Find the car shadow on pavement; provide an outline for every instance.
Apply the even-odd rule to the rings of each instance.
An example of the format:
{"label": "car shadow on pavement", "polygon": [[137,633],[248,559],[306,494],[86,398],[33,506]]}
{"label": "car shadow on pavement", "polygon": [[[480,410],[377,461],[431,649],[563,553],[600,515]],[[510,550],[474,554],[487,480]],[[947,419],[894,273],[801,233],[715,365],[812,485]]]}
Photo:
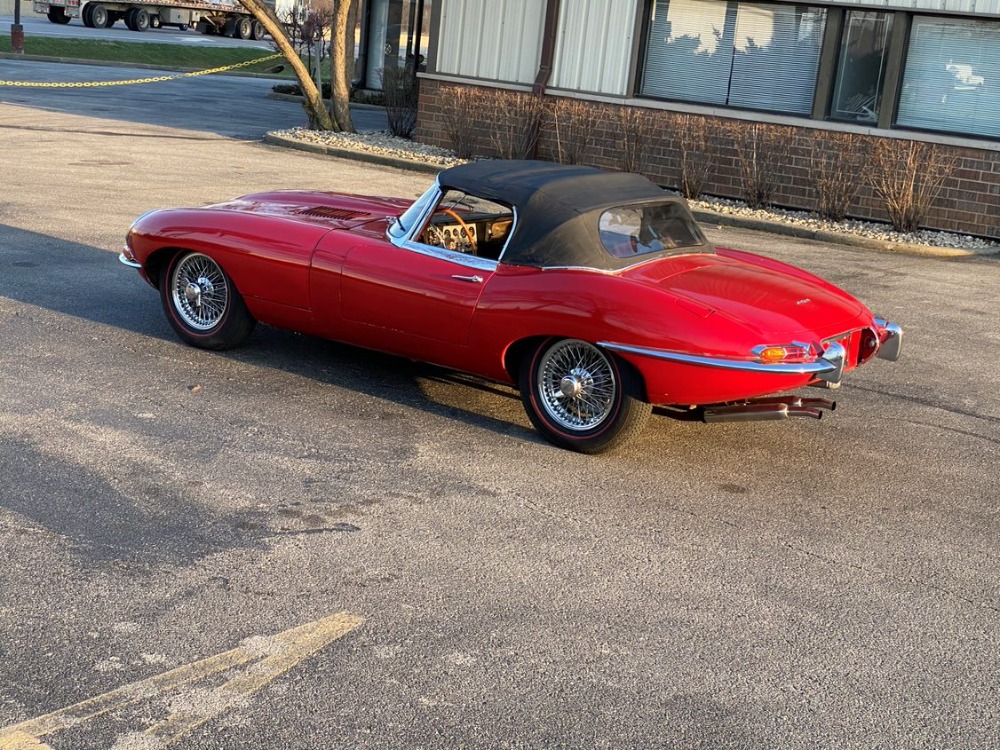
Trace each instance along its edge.
{"label": "car shadow on pavement", "polygon": [[[541,442],[529,425],[514,389],[426,364],[259,325],[247,344],[236,350],[208,354],[296,375],[390,401],[507,436]],[[113,253],[98,248],[0,225],[0,296],[151,338],[186,351],[193,351],[179,341],[166,321],[157,292],[142,281],[137,272],[120,264]],[[500,417],[463,408],[462,403],[482,404]],[[143,343],[123,339],[121,344],[140,350]]]}

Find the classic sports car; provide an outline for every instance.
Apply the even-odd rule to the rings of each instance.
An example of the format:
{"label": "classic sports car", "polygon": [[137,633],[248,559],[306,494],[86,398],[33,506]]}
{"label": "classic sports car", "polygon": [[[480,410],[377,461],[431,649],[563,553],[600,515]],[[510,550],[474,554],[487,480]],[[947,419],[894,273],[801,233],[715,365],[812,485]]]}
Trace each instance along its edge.
{"label": "classic sports car", "polygon": [[816,417],[835,406],[831,400],[782,394],[804,386],[838,387],[844,374],[875,356],[896,361],[900,352],[902,329],[877,317],[848,293],[802,270],[765,257],[709,245],[683,202],[638,175],[530,161],[486,161],[449,168],[416,201],[301,191],[264,192],[201,208],[157,210],[143,215],[131,226],[121,260],[159,290],[168,321],[186,343],[210,350],[241,345],[259,322],[431,363],[518,386],[530,421],[552,444],[594,454],[635,436],[656,404],[711,421]]}

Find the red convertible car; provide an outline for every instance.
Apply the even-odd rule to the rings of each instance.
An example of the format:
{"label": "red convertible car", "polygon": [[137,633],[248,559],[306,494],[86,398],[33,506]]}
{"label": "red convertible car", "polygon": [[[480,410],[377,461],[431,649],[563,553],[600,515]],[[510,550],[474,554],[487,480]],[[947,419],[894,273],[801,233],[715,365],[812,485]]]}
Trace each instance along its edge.
{"label": "red convertible car", "polygon": [[186,343],[210,350],[241,345],[259,322],[431,363],[518,386],[530,421],[552,444],[587,453],[604,451],[635,436],[656,404],[711,421],[819,417],[836,404],[828,399],[784,394],[804,386],[838,387],[844,374],[874,358],[898,359],[902,329],[876,316],[850,294],[802,270],[759,255],[709,245],[683,202],[638,175],[530,161],[486,161],[449,168],[416,201],[303,191],[264,192],[201,208],[157,210],[143,215],[130,227],[122,260],[159,291],[168,321]]}

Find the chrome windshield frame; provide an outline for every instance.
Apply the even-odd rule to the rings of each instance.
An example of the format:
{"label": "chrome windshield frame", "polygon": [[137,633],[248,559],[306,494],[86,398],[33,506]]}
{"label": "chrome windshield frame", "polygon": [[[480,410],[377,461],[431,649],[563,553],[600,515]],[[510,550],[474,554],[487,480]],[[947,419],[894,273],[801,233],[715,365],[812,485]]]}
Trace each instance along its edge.
{"label": "chrome windshield frame", "polygon": [[[499,260],[484,258],[419,242],[416,238],[431,218],[446,193],[436,179],[434,184],[407,209],[404,214],[414,208],[419,208],[412,226],[408,228],[403,227],[404,231],[400,236],[392,234],[393,227],[398,224],[402,227],[400,219],[402,215],[391,222],[386,231],[388,240],[398,248],[447,261],[478,270],[492,272],[496,270],[499,264]],[[500,255],[501,259],[517,228],[518,218],[516,208],[512,207],[512,226]]]}

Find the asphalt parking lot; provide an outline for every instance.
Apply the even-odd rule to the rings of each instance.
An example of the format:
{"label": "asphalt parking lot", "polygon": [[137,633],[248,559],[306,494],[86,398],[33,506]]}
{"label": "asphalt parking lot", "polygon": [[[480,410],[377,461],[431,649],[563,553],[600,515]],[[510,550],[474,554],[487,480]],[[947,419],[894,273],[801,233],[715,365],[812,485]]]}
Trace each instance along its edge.
{"label": "asphalt parking lot", "polygon": [[262,145],[261,107],[301,125],[298,105],[266,101],[260,91],[216,92],[226,104],[226,128],[215,112],[180,123],[169,101],[135,116],[76,104],[15,103],[0,89],[0,606],[0,748],[315,748],[994,748],[1000,746],[998,447],[1000,443],[1000,267],[995,259],[946,260],[880,253],[710,226],[711,239],[799,264],[841,285],[906,330],[905,354],[898,363],[875,362],[852,376],[837,395],[839,409],[825,420],[712,426],[655,418],[640,440],[619,453],[592,458],[554,449],[533,433],[514,391],[413,363],[271,329],[258,329],[247,347],[220,355],[185,347],[172,335],[154,291],[115,259],[130,221],[152,207],[212,202],[257,189],[300,187],[414,197],[429,177]]}

